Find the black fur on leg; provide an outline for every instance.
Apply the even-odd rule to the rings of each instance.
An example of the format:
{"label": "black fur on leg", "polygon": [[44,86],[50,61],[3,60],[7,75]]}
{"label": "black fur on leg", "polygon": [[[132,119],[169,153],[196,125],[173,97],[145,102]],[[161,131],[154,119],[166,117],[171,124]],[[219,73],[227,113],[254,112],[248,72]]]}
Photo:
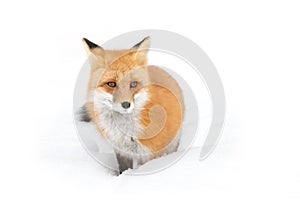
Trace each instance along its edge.
{"label": "black fur on leg", "polygon": [[132,159],[130,159],[127,157],[125,157],[116,152],[116,156],[118,161],[119,166],[119,170],[120,174],[126,170],[130,168],[132,169],[133,167],[133,163]]}

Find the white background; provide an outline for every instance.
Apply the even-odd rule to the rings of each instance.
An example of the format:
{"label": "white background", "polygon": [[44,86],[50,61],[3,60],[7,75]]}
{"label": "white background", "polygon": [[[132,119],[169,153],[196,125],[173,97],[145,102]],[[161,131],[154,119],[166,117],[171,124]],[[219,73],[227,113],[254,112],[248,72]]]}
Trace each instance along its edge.
{"label": "white background", "polygon": [[[48,1],[9,1],[0,3],[0,40],[1,135],[0,148],[1,161],[0,170],[0,201],[95,201],[128,200],[132,201],[185,200],[191,199],[201,201],[252,201],[256,200],[273,201],[300,201],[300,164],[299,160],[300,148],[299,118],[300,54],[300,8],[299,1],[268,1],[264,0],[240,1],[183,1],[179,3],[172,1],[127,1]],[[72,117],[72,95],[76,77],[86,56],[80,40],[84,36],[101,44],[112,37],[128,31],[147,28],[165,29],[179,33],[198,43],[213,61],[219,72],[225,87],[227,103],[227,120],[221,141],[213,154],[203,162],[197,161],[198,151],[193,151],[174,166],[155,175],[112,177],[87,155],[77,139]]]}

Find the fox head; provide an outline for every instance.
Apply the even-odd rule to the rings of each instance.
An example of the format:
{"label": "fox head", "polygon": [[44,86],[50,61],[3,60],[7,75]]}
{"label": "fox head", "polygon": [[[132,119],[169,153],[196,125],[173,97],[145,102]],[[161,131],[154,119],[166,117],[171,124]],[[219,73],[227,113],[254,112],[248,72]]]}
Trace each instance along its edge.
{"label": "fox head", "polygon": [[148,99],[148,94],[145,87],[149,82],[149,78],[148,71],[146,67],[147,63],[147,54],[150,47],[150,38],[147,37],[131,48],[123,50],[105,50],[98,45],[84,38],[83,41],[89,57],[89,62],[91,67],[91,71],[89,85],[89,94],[90,102],[94,102],[95,108],[102,110],[110,110],[124,114],[132,113],[134,109],[138,109],[142,107]]}

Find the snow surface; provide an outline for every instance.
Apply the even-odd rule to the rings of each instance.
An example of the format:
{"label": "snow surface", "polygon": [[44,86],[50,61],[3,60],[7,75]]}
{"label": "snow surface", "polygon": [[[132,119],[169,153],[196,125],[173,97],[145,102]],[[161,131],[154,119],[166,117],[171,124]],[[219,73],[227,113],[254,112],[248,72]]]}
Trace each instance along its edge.
{"label": "snow surface", "polygon": [[[0,201],[65,202],[115,201],[119,202],[128,201],[170,201],[231,202],[276,201],[300,202],[300,196],[300,132],[299,121],[300,107],[299,80],[300,70],[299,50],[300,44],[300,1],[273,1],[269,0],[245,1],[154,1],[142,3],[138,1],[54,1],[49,2],[33,1],[2,1],[0,14],[1,18],[1,80],[1,130],[0,153],[1,158],[0,177]],[[148,175],[137,176],[123,175],[116,177],[93,159],[83,148],[77,136],[73,120],[73,94],[76,78],[86,56],[80,39],[85,37],[100,44],[115,36],[126,32],[145,28],[154,28],[170,30],[186,36],[201,46],[216,66],[225,88],[227,104],[226,124],[220,141],[213,153],[203,161],[198,161],[200,147],[205,133],[200,132],[193,146],[182,159],[163,171]]]}

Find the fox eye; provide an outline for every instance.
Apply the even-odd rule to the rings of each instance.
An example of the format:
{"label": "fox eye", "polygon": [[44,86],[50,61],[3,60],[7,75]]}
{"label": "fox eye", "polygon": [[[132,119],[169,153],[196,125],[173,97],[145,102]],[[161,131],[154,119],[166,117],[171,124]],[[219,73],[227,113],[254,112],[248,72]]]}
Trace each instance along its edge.
{"label": "fox eye", "polygon": [[107,84],[108,86],[113,88],[116,87],[116,82],[107,82]]}
{"label": "fox eye", "polygon": [[137,87],[138,83],[139,82],[135,81],[130,83],[130,88],[134,88]]}

